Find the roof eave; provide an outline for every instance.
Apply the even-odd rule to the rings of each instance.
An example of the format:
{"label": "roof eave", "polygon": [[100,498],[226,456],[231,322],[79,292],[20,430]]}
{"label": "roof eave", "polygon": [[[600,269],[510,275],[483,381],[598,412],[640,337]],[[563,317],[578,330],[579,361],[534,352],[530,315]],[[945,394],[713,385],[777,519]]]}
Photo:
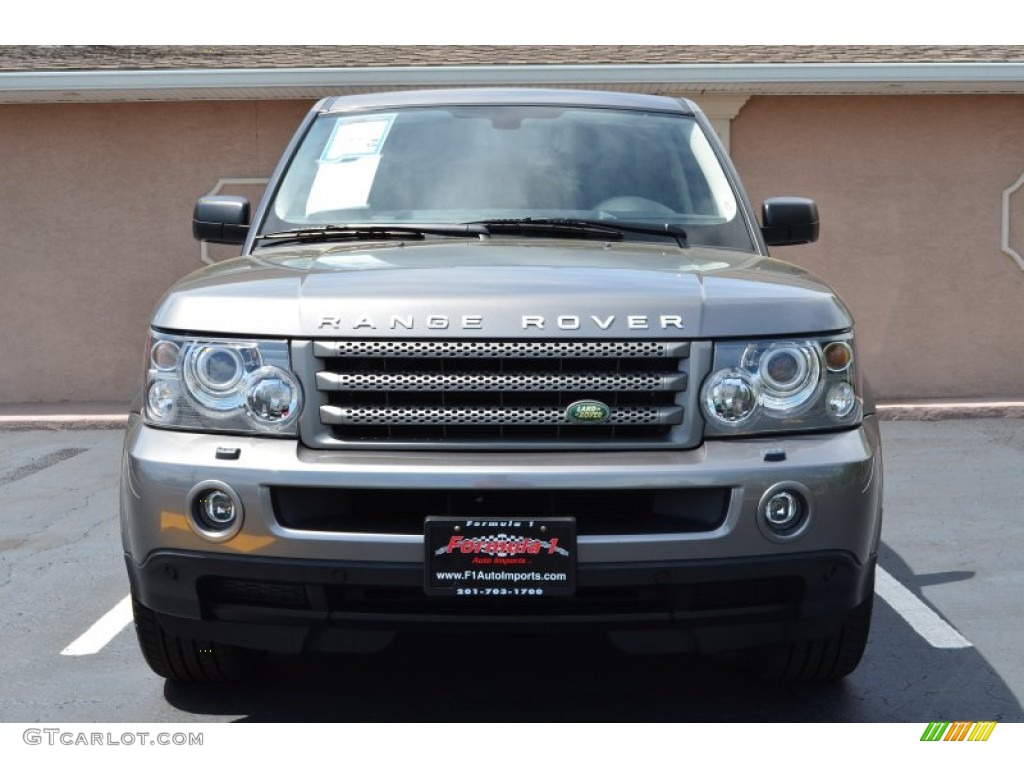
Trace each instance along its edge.
{"label": "roof eave", "polygon": [[538,86],[579,87],[672,93],[743,93],[758,95],[1024,93],[1024,62],[940,62],[920,63],[667,64],[663,65],[541,65],[387,67],[319,68],[117,70],[0,72],[0,102],[35,102],[148,101],[251,99],[308,99],[337,94],[397,89],[463,86]]}

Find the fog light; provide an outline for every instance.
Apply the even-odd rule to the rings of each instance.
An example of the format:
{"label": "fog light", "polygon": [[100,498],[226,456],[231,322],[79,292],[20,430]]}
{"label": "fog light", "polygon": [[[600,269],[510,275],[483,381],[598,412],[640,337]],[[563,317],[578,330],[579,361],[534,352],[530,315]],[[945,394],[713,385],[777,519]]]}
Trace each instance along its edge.
{"label": "fog light", "polygon": [[198,523],[212,530],[219,531],[227,529],[236,519],[237,514],[233,500],[224,491],[214,490],[207,493],[201,494],[197,501],[198,505]]}
{"label": "fog light", "polygon": [[786,482],[772,487],[763,495],[759,505],[758,518],[759,528],[767,537],[778,541],[795,537],[807,530],[810,519],[810,492],[800,484]]}
{"label": "fog light", "polygon": [[195,488],[189,496],[189,521],[194,531],[203,537],[216,540],[223,540],[231,537],[240,529],[242,522],[242,505],[236,494],[225,485],[211,481]]}
{"label": "fog light", "polygon": [[801,515],[801,506],[797,498],[791,492],[781,492],[770,497],[765,507],[764,513],[767,521],[775,530],[782,531],[790,529],[798,522]]}

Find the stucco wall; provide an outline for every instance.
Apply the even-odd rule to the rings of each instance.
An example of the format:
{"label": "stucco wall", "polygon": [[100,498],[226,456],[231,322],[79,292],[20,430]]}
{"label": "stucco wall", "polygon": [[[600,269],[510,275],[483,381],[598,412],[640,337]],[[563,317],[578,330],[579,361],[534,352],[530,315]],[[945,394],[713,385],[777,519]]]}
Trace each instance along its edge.
{"label": "stucco wall", "polygon": [[[818,199],[824,221],[819,244],[776,250],[775,256],[801,264],[831,281],[857,315],[861,352],[880,397],[1024,396],[1023,271],[999,249],[1001,194],[1024,170],[1024,97],[753,97],[731,125],[732,153],[755,203],[772,194],[802,194]],[[190,236],[190,213],[195,199],[223,177],[268,176],[309,102],[134,103],[130,104],[0,105],[0,265],[0,403],[107,400],[128,401],[137,385],[147,318],[161,293],[174,280],[200,266],[197,243]],[[231,250],[217,247],[218,258]]]}
{"label": "stucco wall", "polygon": [[[1002,192],[1024,174],[1024,96],[870,97],[827,97],[751,98],[732,124],[732,154],[756,206],[766,196],[785,194],[804,195],[818,200],[822,219],[821,240],[813,245],[774,249],[774,256],[800,265],[827,279],[838,291],[857,317],[858,343],[876,392],[883,397],[960,397],[1024,394],[1024,271],[1000,249]],[[1024,208],[1024,195],[1014,195],[1014,201]]]}
{"label": "stucco wall", "polygon": [[169,284],[201,265],[189,222],[194,201],[222,176],[268,175],[309,103],[303,102],[221,102],[128,104],[0,105],[0,263],[3,267],[0,289],[0,402],[129,401],[140,376],[146,325],[153,306]]}

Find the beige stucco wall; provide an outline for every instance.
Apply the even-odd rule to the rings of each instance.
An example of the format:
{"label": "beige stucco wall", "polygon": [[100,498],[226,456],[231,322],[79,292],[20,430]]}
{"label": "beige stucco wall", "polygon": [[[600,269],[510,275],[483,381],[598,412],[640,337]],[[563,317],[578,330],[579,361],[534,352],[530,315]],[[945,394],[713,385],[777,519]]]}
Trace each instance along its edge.
{"label": "beige stucco wall", "polygon": [[[868,97],[751,98],[732,124],[732,154],[755,205],[772,194],[804,195],[817,199],[822,219],[821,239],[814,245],[775,249],[774,255],[810,269],[832,283],[857,317],[860,349],[876,392],[883,397],[960,397],[1024,394],[1024,272],[1000,247],[1002,193],[1024,173],[1024,96]],[[1024,195],[1014,195],[1014,201],[1024,208]]]}
{"label": "beige stucco wall", "polygon": [[[1024,342],[1021,319],[1024,273],[999,247],[1001,193],[1024,172],[1024,96],[969,97],[752,97],[731,125],[732,153],[755,203],[772,194],[803,194],[818,199],[823,216],[822,239],[815,245],[776,250],[776,256],[804,265],[832,282],[857,314],[862,355],[880,397],[1024,396]],[[200,265],[198,244],[190,237],[190,212],[195,199],[223,177],[267,177],[309,102],[194,102],[137,104],[0,105],[0,403],[129,400],[138,380],[146,322],[152,307],[168,284]]]}
{"label": "beige stucco wall", "polygon": [[198,245],[191,237],[190,213],[196,197],[210,189],[221,176],[267,176],[309,104],[305,102],[132,103],[128,104],[0,105],[0,265],[0,402],[42,402],[68,400],[129,401],[140,374],[146,324],[154,303],[173,280],[199,267]]}

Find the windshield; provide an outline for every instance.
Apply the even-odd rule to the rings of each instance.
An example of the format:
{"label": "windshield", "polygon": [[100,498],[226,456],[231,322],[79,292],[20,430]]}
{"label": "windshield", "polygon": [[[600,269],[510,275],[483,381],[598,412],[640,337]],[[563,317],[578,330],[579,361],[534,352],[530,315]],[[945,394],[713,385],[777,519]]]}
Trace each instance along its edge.
{"label": "windshield", "polygon": [[317,118],[294,157],[267,212],[259,234],[306,227],[364,224],[452,224],[511,219],[549,219],[667,225],[683,228],[690,243],[746,250],[753,248],[733,190],[699,124],[690,116],[654,112],[548,106],[463,106],[402,109],[356,114],[324,114]]}

